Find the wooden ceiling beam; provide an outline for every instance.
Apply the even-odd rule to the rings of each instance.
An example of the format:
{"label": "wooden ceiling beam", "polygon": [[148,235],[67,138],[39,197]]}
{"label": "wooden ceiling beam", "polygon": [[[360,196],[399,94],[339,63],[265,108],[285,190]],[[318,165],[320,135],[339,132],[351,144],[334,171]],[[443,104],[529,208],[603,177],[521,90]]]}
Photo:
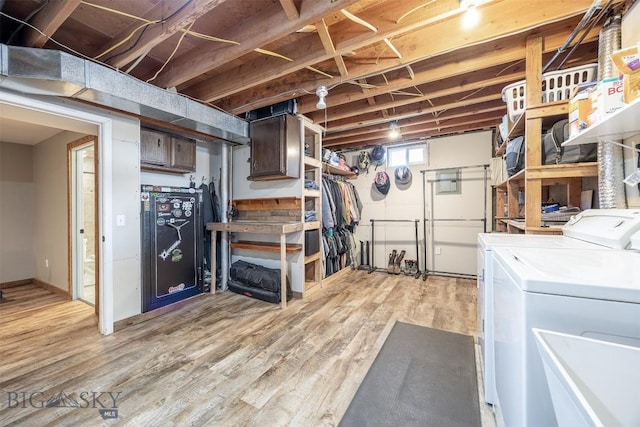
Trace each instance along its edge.
{"label": "wooden ceiling beam", "polygon": [[[456,108],[484,102],[488,102],[501,99],[501,94],[499,93],[458,101],[456,101],[436,106],[430,106],[424,105],[423,109],[421,105],[417,108],[407,109],[407,111],[397,112],[390,118],[393,120],[399,120],[432,113],[444,110]],[[378,123],[382,121],[380,116],[375,114],[370,114],[361,117],[356,121],[344,120],[340,120],[333,122],[329,121],[326,126],[327,132],[337,132],[366,126]]]}
{"label": "wooden ceiling beam", "polygon": [[326,53],[333,56],[341,76],[346,78],[348,75],[348,71],[346,65],[342,56],[337,54],[326,23],[324,19],[322,19],[314,24],[316,28],[319,36],[324,47]]}
{"label": "wooden ceiling beam", "polygon": [[[467,115],[456,119],[443,119],[409,127],[401,127],[400,132],[405,139],[417,136],[421,136],[426,133],[453,127],[466,126],[475,124],[478,122],[491,122],[494,127],[499,122],[500,114],[497,112],[488,112],[480,115],[471,116]],[[327,147],[332,146],[342,146],[362,142],[367,142],[373,140],[388,140],[388,128],[373,133],[369,133],[342,139],[338,141],[323,142],[323,146]]]}
{"label": "wooden ceiling beam", "polygon": [[24,45],[32,47],[41,48],[48,40],[69,17],[74,10],[79,6],[81,0],[50,0],[48,4],[34,16],[31,25],[39,29],[42,33],[28,27],[24,37]]}
{"label": "wooden ceiling beam", "polygon": [[[524,71],[515,73],[504,75],[466,84],[462,82],[458,85],[437,90],[433,90],[425,91],[425,95],[419,96],[397,95],[405,99],[402,99],[386,102],[377,102],[373,105],[367,108],[353,109],[350,104],[344,104],[337,108],[332,109],[329,113],[332,120],[337,120],[361,115],[381,109],[387,109],[405,106],[442,97],[460,94],[471,91],[479,90],[496,85],[505,85],[515,81],[524,79]],[[306,115],[314,121],[316,121],[316,115]]]}
{"label": "wooden ceiling beam", "polygon": [[[517,69],[524,70],[524,58],[525,48],[523,39],[521,46],[516,38],[509,38],[502,41],[475,47],[472,51],[476,54],[472,56],[465,51],[449,54],[416,64],[414,76],[414,80],[403,78],[388,80],[386,84],[368,89],[367,95],[379,96],[390,91],[400,91],[416,86],[440,81],[446,75],[449,79],[468,74],[477,74],[481,69],[512,66],[518,61],[522,61],[522,65]],[[337,112],[333,110],[341,105],[351,103],[364,97],[357,91],[350,90],[349,86],[343,85],[333,91],[330,97],[330,112]],[[545,39],[545,49],[547,58],[562,46],[570,32],[570,25],[555,31],[547,29]],[[597,49],[598,31],[594,30],[587,37],[583,43],[574,53],[574,59],[581,60],[597,56]],[[298,112],[305,115],[315,110],[315,104],[310,103],[310,98],[302,96],[298,100]],[[339,90],[346,87],[345,91]]]}
{"label": "wooden ceiling beam", "polygon": [[[220,45],[202,44],[198,47],[179,56],[168,64],[164,72],[155,81],[156,85],[162,87],[174,87],[195,78],[208,71],[224,65],[233,60],[286,36],[307,25],[318,21],[323,17],[357,2],[359,0],[340,0],[321,2],[314,0],[302,0],[299,19],[292,21],[287,20],[283,22],[283,10],[281,5],[277,4],[235,26],[229,32],[217,36],[238,42],[238,45]],[[255,73],[271,75],[270,73]]]}
{"label": "wooden ceiling beam", "polygon": [[[350,75],[355,78],[372,75],[468,46],[484,43],[578,15],[591,5],[591,0],[578,0],[570,2],[550,0],[543,0],[539,8],[524,8],[516,2],[495,2],[484,4],[481,11],[484,19],[489,22],[500,22],[502,25],[485,25],[470,33],[459,31],[461,15],[458,6],[457,13],[448,13],[446,20],[439,17],[424,20],[417,29],[390,21],[387,10],[375,8],[376,14],[386,16],[388,21],[383,21],[380,16],[367,16],[366,19],[379,29],[376,33],[369,32],[349,38],[336,31],[334,38],[337,54],[343,54],[372,45],[394,35],[394,44],[400,51],[407,52],[401,60],[395,56],[382,58],[369,64],[349,67]],[[273,61],[269,62],[269,77],[245,66],[196,85],[186,91],[191,96],[210,102],[244,91],[273,79],[277,79],[331,58],[324,50],[310,52],[300,50],[305,53],[291,62]],[[307,90],[312,90],[319,84],[332,86],[341,82],[341,78],[336,77],[331,79],[320,79],[316,82],[310,82],[303,87]],[[265,97],[295,89],[283,83],[271,86],[271,93]],[[246,105],[248,101],[235,102],[229,99],[220,106],[227,111],[234,111],[238,105]],[[381,7],[390,8],[386,1]],[[518,17],[508,20],[509,16]]]}
{"label": "wooden ceiling beam", "polygon": [[[495,102],[485,103],[454,109],[447,112],[447,114],[436,117],[429,115],[424,115],[399,121],[400,128],[410,127],[419,125],[430,124],[442,120],[448,120],[488,113],[499,113],[500,116],[505,114],[506,110],[506,105],[502,102]],[[323,138],[323,144],[333,143],[337,140],[343,140],[347,138],[354,137],[369,133],[373,133],[389,129],[385,122],[384,124],[377,124],[366,127],[339,132],[327,133]]]}
{"label": "wooden ceiling beam", "polygon": [[141,25],[140,21],[135,21],[116,36],[106,45],[101,49],[101,53],[118,46],[108,53],[104,55],[107,63],[117,68],[122,67],[148,52],[153,48],[226,1],[227,0],[194,0],[184,6],[184,2],[161,2],[141,18],[150,21],[161,21],[157,23],[148,25],[139,38],[134,37],[126,42],[126,38]]}
{"label": "wooden ceiling beam", "polygon": [[298,19],[299,19],[300,15],[298,10],[294,2],[294,0],[279,0],[282,8],[290,21],[294,21]]}
{"label": "wooden ceiling beam", "polygon": [[[452,126],[451,127],[445,126],[430,131],[426,131],[421,135],[408,138],[403,137],[402,139],[391,141],[387,138],[380,138],[346,144],[339,146],[339,150],[350,150],[379,145],[388,145],[392,143],[396,144],[401,143],[426,141],[428,139],[434,137],[444,137],[450,135],[459,134],[474,131],[490,130],[490,129],[494,128],[495,120],[489,118],[488,120],[475,122],[469,124]],[[338,144],[333,146],[338,148]]]}
{"label": "wooden ceiling beam", "polygon": [[[381,41],[386,38],[419,28],[423,26],[430,25],[456,13],[459,9],[459,0],[440,0],[424,13],[411,14],[407,19],[403,20],[401,25],[395,21],[408,11],[422,5],[425,0],[405,0],[401,2],[394,2],[382,1],[379,5],[369,8],[358,14],[365,22],[374,21],[378,31],[374,33],[367,27],[354,23],[347,19],[333,26],[340,45],[336,52],[341,55],[349,55],[356,50]],[[234,94],[247,88],[256,86],[268,81],[322,62],[331,59],[333,55],[326,53],[324,49],[320,47],[315,49],[296,48],[295,61],[284,64],[273,58],[264,58],[259,68],[271,70],[268,77],[263,73],[254,73],[255,68],[249,64],[241,66],[229,73],[189,87],[185,93],[193,97],[211,102]],[[354,39],[345,39],[345,34]]]}

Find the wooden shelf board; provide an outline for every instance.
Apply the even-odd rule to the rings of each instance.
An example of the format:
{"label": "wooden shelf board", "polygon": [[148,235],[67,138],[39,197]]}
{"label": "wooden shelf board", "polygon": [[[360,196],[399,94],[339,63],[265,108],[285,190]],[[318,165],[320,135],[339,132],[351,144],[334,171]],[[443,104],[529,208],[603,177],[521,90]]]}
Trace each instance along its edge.
{"label": "wooden shelf board", "polygon": [[210,231],[245,232],[253,233],[276,234],[286,234],[303,230],[304,224],[300,222],[276,223],[249,221],[233,221],[235,222],[223,223],[207,223],[206,228]]}
{"label": "wooden shelf board", "polygon": [[304,230],[316,230],[320,228],[320,222],[318,221],[314,221],[310,222],[305,222],[304,225]]}
{"label": "wooden shelf board", "polygon": [[527,108],[525,115],[527,120],[539,118],[547,118],[551,121],[559,120],[564,116],[568,116],[568,101],[566,100],[554,102],[539,104]]}
{"label": "wooden shelf board", "polygon": [[[237,242],[232,242],[229,244],[231,248],[245,249],[249,250],[264,251],[280,253],[280,243],[270,242],[246,241],[239,241]],[[286,244],[286,253],[294,253],[302,250],[302,244]]]}
{"label": "wooden shelf board", "polygon": [[509,177],[507,181],[510,182],[514,182],[523,181],[525,178],[525,171],[524,169]]}
{"label": "wooden shelf board", "polygon": [[298,197],[277,197],[273,198],[240,199],[233,200],[232,204],[234,208],[244,211],[269,210],[291,210],[300,209],[302,205],[302,200]]}
{"label": "wooden shelf board", "polygon": [[356,178],[357,176],[354,172],[350,171],[351,170],[347,171],[337,168],[326,163],[322,163],[323,172],[334,175],[342,176],[348,179]]}
{"label": "wooden shelf board", "polygon": [[322,253],[318,252],[309,256],[305,256],[304,263],[307,264],[311,262],[317,261],[320,260],[321,254]]}
{"label": "wooden shelf board", "polygon": [[321,190],[305,189],[303,191],[303,195],[306,197],[313,198],[317,198],[321,197]]}
{"label": "wooden shelf board", "polygon": [[594,177],[598,175],[598,166],[597,162],[590,162],[586,163],[576,163],[552,165],[545,165],[533,167],[529,167],[526,172],[526,179],[560,178]]}
{"label": "wooden shelf board", "polygon": [[313,168],[318,168],[322,166],[322,162],[318,159],[316,159],[312,157],[305,156],[304,159],[304,164]]}

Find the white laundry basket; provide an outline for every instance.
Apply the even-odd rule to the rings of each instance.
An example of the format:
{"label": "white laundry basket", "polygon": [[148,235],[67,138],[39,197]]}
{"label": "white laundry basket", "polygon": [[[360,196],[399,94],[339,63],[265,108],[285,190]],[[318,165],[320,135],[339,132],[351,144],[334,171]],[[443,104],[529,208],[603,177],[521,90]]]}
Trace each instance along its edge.
{"label": "white laundry basket", "polygon": [[[597,69],[597,64],[588,64],[567,69],[549,72],[542,75],[542,103],[546,103],[564,100],[568,100],[571,96],[573,89],[582,83],[593,81],[596,77]],[[505,87],[502,91],[502,98],[507,104],[507,109],[510,121],[515,122],[524,111],[526,107],[525,103],[526,97],[526,81],[522,80],[511,84]]]}

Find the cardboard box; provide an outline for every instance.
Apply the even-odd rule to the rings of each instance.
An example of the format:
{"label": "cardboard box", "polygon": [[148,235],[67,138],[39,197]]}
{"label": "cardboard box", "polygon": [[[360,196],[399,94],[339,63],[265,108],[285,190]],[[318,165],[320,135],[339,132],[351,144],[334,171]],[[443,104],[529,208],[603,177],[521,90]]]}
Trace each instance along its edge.
{"label": "cardboard box", "polygon": [[614,52],[610,55],[611,59],[618,69],[623,75],[624,79],[623,88],[623,98],[625,103],[629,103],[631,102],[640,96],[640,54],[637,46],[623,49]]}
{"label": "cardboard box", "polygon": [[590,91],[591,107],[591,111],[589,114],[589,126],[592,126],[604,120],[606,117],[624,106],[623,79],[619,78],[610,78],[599,81],[595,89]]}
{"label": "cardboard box", "polygon": [[591,111],[591,102],[589,90],[597,84],[593,82],[588,85],[581,86],[577,88],[575,93],[569,102],[568,108],[569,112],[568,114],[569,126],[569,137],[573,137],[589,126],[589,115]]}

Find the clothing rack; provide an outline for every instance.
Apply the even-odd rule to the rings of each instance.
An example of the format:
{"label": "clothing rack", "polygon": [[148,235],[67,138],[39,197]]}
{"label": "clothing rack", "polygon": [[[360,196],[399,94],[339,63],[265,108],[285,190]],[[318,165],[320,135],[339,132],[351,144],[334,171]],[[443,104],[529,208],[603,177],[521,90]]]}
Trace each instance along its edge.
{"label": "clothing rack", "polygon": [[377,270],[386,271],[386,269],[377,269],[375,266],[375,222],[400,223],[407,223],[413,222],[415,225],[415,238],[416,260],[418,264],[418,269],[415,276],[417,279],[420,275],[419,262],[418,263],[419,254],[418,231],[418,224],[420,220],[417,219],[413,220],[398,220],[370,219],[371,225],[371,256],[369,270],[368,272],[369,274]]}
{"label": "clothing rack", "polygon": [[[487,190],[488,172],[489,164],[482,164],[476,165],[441,168],[433,168],[421,170],[423,185],[423,258],[424,262],[423,277],[423,282],[430,275],[435,275],[452,277],[457,278],[476,278],[475,275],[470,274],[433,270],[427,269],[427,224],[430,224],[431,235],[434,236],[434,224],[437,222],[481,222],[483,225],[483,231],[487,233]],[[431,217],[427,218],[426,208],[427,204],[426,197],[426,191],[427,173],[448,170],[453,169],[483,169],[484,210],[483,208],[484,217],[480,218],[433,218],[435,209],[432,202]],[[433,237],[430,242],[430,248],[433,259],[434,248]],[[471,180],[469,179],[460,178],[460,181]],[[435,265],[435,258],[432,263]],[[433,190],[432,192],[432,200],[433,198]],[[477,181],[477,178],[472,179]]]}

